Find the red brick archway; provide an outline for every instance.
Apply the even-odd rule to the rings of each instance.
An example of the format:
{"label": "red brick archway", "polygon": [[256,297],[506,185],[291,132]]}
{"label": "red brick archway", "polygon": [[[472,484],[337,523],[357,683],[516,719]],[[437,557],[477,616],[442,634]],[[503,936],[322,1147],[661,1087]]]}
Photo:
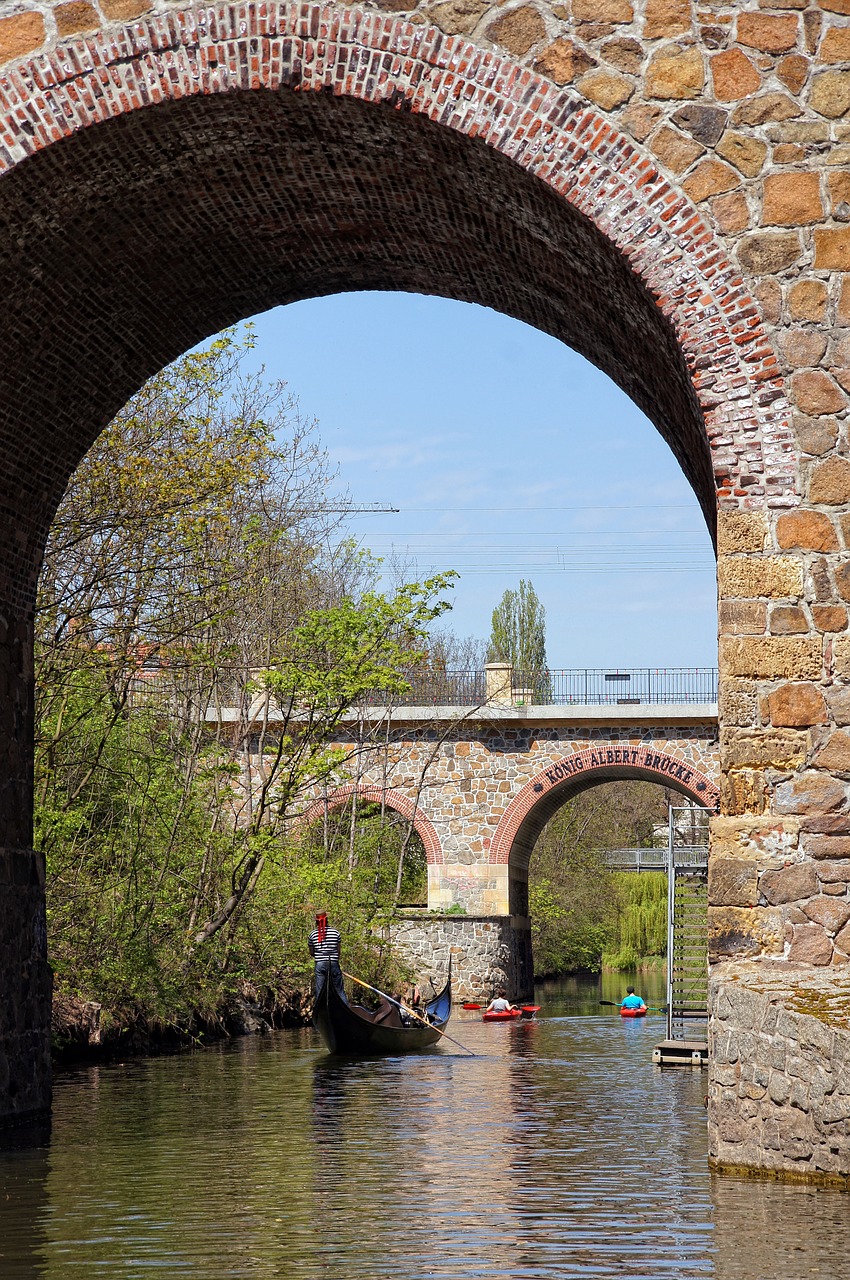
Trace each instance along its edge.
{"label": "red brick archway", "polygon": [[423,845],[428,865],[437,865],[443,862],[441,845],[433,824],[418,806],[405,794],[391,788],[385,790],[379,787],[346,785],[336,789],[325,798],[317,800],[310,805],[301,818],[304,825],[320,821],[326,810],[330,812],[338,811],[350,802],[352,795],[356,792],[362,801],[383,804],[399,814],[412,824]]}
{"label": "red brick archway", "polygon": [[719,790],[715,783],[690,763],[651,746],[624,744],[616,747],[593,747],[569,755],[553,766],[542,771],[522,788],[503,814],[491,843],[489,861],[526,871],[536,841],[548,821],[567,800],[589,787],[616,780],[639,780],[656,782],[682,794],[703,807],[714,810],[719,806]]}
{"label": "red brick archway", "polygon": [[0,585],[0,913],[3,917],[0,1036],[9,1065],[11,1111],[33,1111],[48,1096],[50,987],[45,938],[42,864],[32,853],[32,609],[43,541],[69,475],[97,434],[143,380],[195,343],[227,324],[280,303],[350,289],[402,289],[476,302],[515,316],[571,344],[611,376],[653,420],[679,460],[713,530],[717,508],[798,501],[794,455],[778,366],[742,276],[690,201],[666,181],[649,156],[571,90],[558,88],[499,54],[383,14],[263,1],[175,9],[66,44],[0,75],[0,281],[2,288],[0,391],[2,494]]}

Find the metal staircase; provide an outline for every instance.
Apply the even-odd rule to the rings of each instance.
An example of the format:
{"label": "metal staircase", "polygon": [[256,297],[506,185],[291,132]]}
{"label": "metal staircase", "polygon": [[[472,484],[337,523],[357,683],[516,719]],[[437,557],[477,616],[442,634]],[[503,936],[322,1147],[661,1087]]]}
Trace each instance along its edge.
{"label": "metal staircase", "polygon": [[[707,1008],[707,901],[708,853],[706,813],[692,808],[671,808],[669,812],[667,862],[668,872],[667,1036],[669,1041],[704,1041],[706,1036]],[[695,862],[694,850],[699,844],[694,835],[703,837],[703,856]],[[697,824],[702,831],[694,831]]]}

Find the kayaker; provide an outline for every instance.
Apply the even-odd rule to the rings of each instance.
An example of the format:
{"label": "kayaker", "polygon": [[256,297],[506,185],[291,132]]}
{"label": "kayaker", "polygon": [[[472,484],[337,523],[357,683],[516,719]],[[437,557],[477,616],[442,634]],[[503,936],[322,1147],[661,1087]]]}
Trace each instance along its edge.
{"label": "kayaker", "polygon": [[308,940],[308,949],[315,962],[314,981],[315,998],[317,1003],[330,977],[335,990],[342,1000],[347,1003],[342,972],[340,965],[341,935],[337,929],[329,925],[326,912],[321,911],[316,914],[316,927],[310,934]]}
{"label": "kayaker", "polygon": [[635,994],[635,989],[631,986],[627,988],[627,993],[621,1004],[621,1008],[630,1009],[647,1009],[643,998]]}
{"label": "kayaker", "polygon": [[494,1012],[501,1013],[515,1011],[517,1007],[508,1001],[506,992],[504,988],[499,990],[497,996],[492,999],[485,1012]]}

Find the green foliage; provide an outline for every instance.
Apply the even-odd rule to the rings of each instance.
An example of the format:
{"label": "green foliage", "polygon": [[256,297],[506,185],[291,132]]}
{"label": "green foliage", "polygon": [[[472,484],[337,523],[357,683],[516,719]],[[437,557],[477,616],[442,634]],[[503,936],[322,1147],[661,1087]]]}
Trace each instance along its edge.
{"label": "green foliage", "polygon": [[510,662],[518,676],[534,691],[535,701],[542,701],[548,688],[545,630],[545,610],[529,581],[520,580],[518,591],[507,589],[492,614],[491,633],[488,649],[488,662]]}
{"label": "green foliage", "polygon": [[374,590],[375,563],[346,543],[333,547],[324,453],[282,386],[239,376],[239,361],[249,345],[230,331],[153,378],[104,432],[72,479],[52,529],[39,588],[37,619],[36,841],[47,860],[51,948],[58,989],[121,1010],[137,1009],[162,1021],[182,1021],[193,1008],[209,1012],[244,982],[260,988],[310,971],[305,942],[312,907],[320,901],[345,927],[351,962],[374,976],[394,974],[394,960],[371,926],[402,895],[422,896],[425,853],[406,826],[361,814],[340,847],[325,843],[319,853],[295,835],[294,819],[322,782],[339,786],[371,743],[331,744],[346,709],[376,690],[389,700],[408,690],[406,672],[422,658],[428,627],[448,606],[444,597],[453,575],[444,575],[382,595]]}
{"label": "green foliage", "polygon": [[605,867],[601,851],[609,848],[646,846],[650,843],[654,826],[666,816],[666,792],[652,783],[617,782],[594,787],[573,798],[552,818],[536,844],[530,867],[529,896],[535,971],[541,977],[581,968],[596,971],[603,967],[633,967],[637,957],[666,951],[666,879],[663,874],[613,873]]}

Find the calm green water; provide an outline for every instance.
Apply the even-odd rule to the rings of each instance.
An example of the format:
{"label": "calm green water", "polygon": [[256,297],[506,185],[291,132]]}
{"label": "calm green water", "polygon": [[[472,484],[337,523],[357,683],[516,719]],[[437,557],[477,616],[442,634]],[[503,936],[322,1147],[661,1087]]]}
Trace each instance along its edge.
{"label": "calm green water", "polygon": [[[285,1277],[289,1280],[500,1277],[568,1280],[572,1277],[719,1277],[723,1280],[845,1280],[850,1274],[850,1197],[842,1193],[710,1177],[706,1167],[704,1074],[692,1069],[662,1070],[650,1064],[652,1045],[665,1035],[663,1016],[625,1022],[596,1001],[621,995],[621,980],[603,988],[575,983],[540,989],[540,1023],[484,1025],[472,1012],[454,1016],[449,1031],[477,1054],[472,1058],[449,1044],[413,1058],[337,1061],[328,1058],[311,1031],[284,1032],[185,1055],[65,1073],[58,1079],[52,1140],[42,1149],[0,1153],[0,1276],[5,1280],[171,1277]],[[644,997],[659,998],[643,981]]]}

